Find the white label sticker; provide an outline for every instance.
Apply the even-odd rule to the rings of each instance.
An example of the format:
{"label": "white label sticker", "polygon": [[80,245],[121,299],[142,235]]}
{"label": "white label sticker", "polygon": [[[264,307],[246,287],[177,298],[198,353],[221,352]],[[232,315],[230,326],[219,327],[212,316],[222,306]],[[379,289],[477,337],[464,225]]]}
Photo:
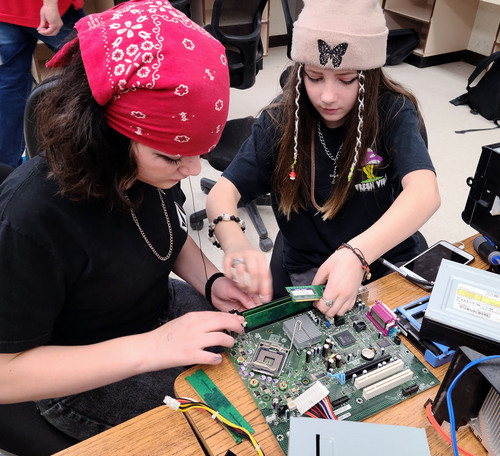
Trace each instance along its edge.
{"label": "white label sticker", "polygon": [[500,322],[500,293],[486,290],[481,288],[463,284],[459,284],[453,305],[455,309],[495,322]]}
{"label": "white label sticker", "polygon": [[314,290],[309,288],[305,289],[291,289],[291,294],[292,292],[293,296],[310,296],[315,294]]}
{"label": "white label sticker", "polygon": [[346,414],[337,417],[338,420],[344,420],[350,417],[351,415],[350,413],[346,413]]}
{"label": "white label sticker", "polygon": [[337,415],[349,410],[352,408],[351,405],[347,404],[334,410],[335,415],[337,416]]}

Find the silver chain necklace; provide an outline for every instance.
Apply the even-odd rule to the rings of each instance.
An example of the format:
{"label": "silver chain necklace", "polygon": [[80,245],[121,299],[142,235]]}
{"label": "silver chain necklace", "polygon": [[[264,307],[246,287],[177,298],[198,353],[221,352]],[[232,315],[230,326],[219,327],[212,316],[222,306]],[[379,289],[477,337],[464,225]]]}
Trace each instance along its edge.
{"label": "silver chain necklace", "polygon": [[[172,253],[173,247],[173,238],[172,229],[170,221],[163,197],[164,191],[158,188],[157,187],[158,194],[160,199],[166,222],[168,227],[169,235],[169,243],[170,245],[169,250],[166,256],[161,256],[152,245],[141,227],[137,217],[134,210],[130,207],[130,212],[133,220],[139,231],[146,243],[157,258],[162,261],[165,261],[169,259]],[[129,197],[125,193],[125,198],[130,201]]]}
{"label": "silver chain necklace", "polygon": [[322,145],[328,157],[332,160],[334,164],[334,168],[333,172],[334,173],[329,176],[332,178],[332,184],[334,184],[337,177],[338,177],[337,172],[338,161],[343,145],[343,141],[341,144],[338,149],[335,157],[334,158],[327,146],[322,133],[321,128],[321,123],[318,119],[317,125],[317,129],[319,138]]}

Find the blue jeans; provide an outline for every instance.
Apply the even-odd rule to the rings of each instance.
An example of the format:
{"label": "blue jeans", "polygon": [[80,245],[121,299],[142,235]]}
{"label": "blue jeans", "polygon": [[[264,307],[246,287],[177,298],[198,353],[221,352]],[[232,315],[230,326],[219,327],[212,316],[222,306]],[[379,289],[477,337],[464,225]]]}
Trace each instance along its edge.
{"label": "blue jeans", "polygon": [[51,50],[55,51],[60,47],[64,40],[73,29],[75,23],[84,16],[83,9],[76,10],[71,6],[62,18],[64,25],[56,36],[44,36],[39,34],[36,29],[3,22],[0,22],[0,153],[0,162],[15,167],[20,164],[25,145],[24,141],[23,126],[24,111],[27,98],[31,91],[33,83],[31,71],[32,58],[38,39],[45,43]]}
{"label": "blue jeans", "polygon": [[[83,440],[97,434],[149,410],[162,405],[165,394],[175,398],[173,387],[176,377],[184,371],[186,367],[176,367],[165,370],[138,375],[115,383],[78,394],[59,398],[37,401],[37,405],[42,415],[53,425],[67,434],[79,440]],[[198,311],[215,310],[204,297],[188,284],[182,281],[169,279],[169,303],[158,323],[159,325],[190,312]],[[209,351],[221,351],[221,347],[211,347]]]}

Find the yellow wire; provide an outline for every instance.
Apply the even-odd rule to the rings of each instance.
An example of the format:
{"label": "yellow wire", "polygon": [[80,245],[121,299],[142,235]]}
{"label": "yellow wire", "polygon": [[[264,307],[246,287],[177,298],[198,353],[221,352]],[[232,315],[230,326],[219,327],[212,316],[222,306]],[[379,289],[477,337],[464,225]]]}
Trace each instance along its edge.
{"label": "yellow wire", "polygon": [[244,428],[236,424],[231,422],[218,412],[210,407],[205,405],[185,404],[181,404],[178,410],[184,413],[188,410],[192,408],[196,408],[205,410],[214,415],[218,419],[229,426],[242,431],[246,435],[247,435],[252,444],[260,456],[265,456],[260,447],[260,446],[250,433]]}

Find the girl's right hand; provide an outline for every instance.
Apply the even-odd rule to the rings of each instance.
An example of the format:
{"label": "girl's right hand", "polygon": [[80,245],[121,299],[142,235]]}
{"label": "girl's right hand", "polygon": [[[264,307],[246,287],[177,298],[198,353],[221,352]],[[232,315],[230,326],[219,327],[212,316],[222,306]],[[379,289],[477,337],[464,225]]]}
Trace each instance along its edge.
{"label": "girl's right hand", "polygon": [[223,261],[223,269],[225,276],[235,281],[239,288],[249,294],[257,305],[271,301],[273,292],[272,287],[272,279],[267,259],[263,252],[257,250],[252,247],[244,246],[233,246],[225,251],[225,255]]}
{"label": "girl's right hand", "polygon": [[204,350],[208,347],[218,346],[231,348],[234,344],[234,340],[227,332],[243,333],[244,317],[223,312],[199,311],[201,312],[191,312],[168,322],[147,334],[153,345],[148,347],[150,362],[153,364],[149,370],[159,370],[172,367],[196,364],[219,364],[222,360],[222,355]]}

